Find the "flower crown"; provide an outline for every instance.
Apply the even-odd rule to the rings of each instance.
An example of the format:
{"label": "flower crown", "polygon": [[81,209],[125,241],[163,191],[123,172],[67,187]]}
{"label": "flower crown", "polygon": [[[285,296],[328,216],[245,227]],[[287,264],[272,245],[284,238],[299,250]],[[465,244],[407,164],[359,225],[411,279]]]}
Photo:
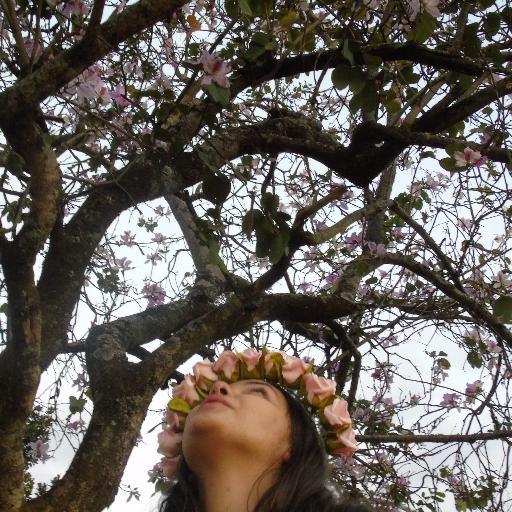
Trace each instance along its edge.
{"label": "flower crown", "polygon": [[238,352],[224,351],[215,362],[204,360],[193,365],[193,374],[187,374],[181,383],[173,386],[172,398],[167,405],[166,418],[167,425],[162,432],[158,434],[158,453],[165,455],[155,467],[157,472],[170,479],[174,477],[181,454],[181,442],[185,423],[188,413],[208,396],[213,383],[219,379],[231,383],[246,379],[258,379],[280,384],[285,387],[295,390],[307,409],[318,415],[323,428],[322,437],[325,443],[326,451],[332,455],[349,457],[353,455],[357,449],[355,435],[348,411],[347,402],[336,394],[336,382],[316,375],[313,371],[313,365],[297,357],[289,356],[282,351],[272,352],[265,347],[259,352],[253,348]]}

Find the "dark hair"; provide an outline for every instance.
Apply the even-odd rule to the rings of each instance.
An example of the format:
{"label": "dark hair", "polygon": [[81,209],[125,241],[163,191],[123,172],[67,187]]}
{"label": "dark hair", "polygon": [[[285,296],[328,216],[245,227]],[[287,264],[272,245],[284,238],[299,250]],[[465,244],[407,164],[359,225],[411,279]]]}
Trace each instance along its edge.
{"label": "dark hair", "polygon": [[[367,506],[347,501],[341,502],[326,486],[329,476],[329,467],[323,441],[309,413],[299,401],[282,386],[275,384],[282,392],[288,404],[288,412],[291,422],[291,449],[289,462],[282,462],[279,477],[274,485],[269,488],[260,499],[254,512],[371,512]],[[176,481],[167,497],[160,505],[159,512],[201,512],[199,500],[199,483],[195,475],[182,456],[177,467]]]}

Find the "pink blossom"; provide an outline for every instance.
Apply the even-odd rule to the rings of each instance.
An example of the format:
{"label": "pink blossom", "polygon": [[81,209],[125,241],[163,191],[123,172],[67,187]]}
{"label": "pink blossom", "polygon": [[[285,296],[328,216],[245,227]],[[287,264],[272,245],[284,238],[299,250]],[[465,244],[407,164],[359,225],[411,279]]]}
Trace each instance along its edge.
{"label": "pink blossom", "polygon": [[129,265],[133,262],[130,260],[126,258],[128,257],[123,257],[121,258],[115,258],[114,261],[115,264],[120,270],[125,271],[133,269],[134,268]]}
{"label": "pink blossom", "polygon": [[123,245],[127,245],[125,246],[130,247],[134,245],[135,234],[134,236],[131,232],[132,231],[124,231],[123,235],[120,238],[122,246]]}
{"label": "pink blossom", "polygon": [[[421,10],[429,13],[432,17],[439,17],[441,14],[438,7],[441,0],[406,0],[406,8],[408,15],[408,20],[413,22]],[[406,30],[410,30],[410,26],[408,24],[406,19],[402,23],[402,28],[405,28]]]}
{"label": "pink blossom", "polygon": [[440,405],[447,408],[447,409],[451,409],[458,406],[459,405],[458,400],[460,399],[460,395],[456,393],[447,393],[443,395],[443,399],[440,403]]}
{"label": "pink blossom", "polygon": [[66,425],[66,429],[73,431],[76,431],[81,429],[85,424],[83,420],[75,420],[77,421],[69,422]]}
{"label": "pink blossom", "polygon": [[49,444],[44,442],[40,438],[34,442],[29,443],[30,448],[29,455],[34,459],[39,459],[45,461],[51,457],[46,453],[49,448]]}
{"label": "pink blossom", "polygon": [[487,132],[483,132],[485,133],[480,134],[479,139],[480,139],[480,143],[484,145],[488,144],[492,139],[492,134]]}
{"label": "pink blossom", "polygon": [[165,38],[163,41],[163,45],[167,61],[170,64],[175,68],[179,67],[178,66],[178,62],[176,59],[176,55],[173,42],[171,38]]}
{"label": "pink blossom", "polygon": [[454,152],[454,157],[456,161],[456,167],[464,167],[467,165],[474,165],[478,167],[482,165],[487,161],[487,157],[482,157],[481,153],[470,148],[471,147],[466,147],[463,152],[457,151]]}
{"label": "pink blossom", "polygon": [[212,383],[218,380],[219,376],[215,372],[213,368],[213,363],[207,359],[197,363],[193,367],[193,373],[198,387],[206,391],[210,389]]}
{"label": "pink blossom", "polygon": [[345,243],[348,249],[352,250],[358,247],[363,245],[363,236],[362,232],[358,233],[353,233],[345,238]]}
{"label": "pink blossom", "polygon": [[[482,381],[478,380],[472,383],[469,383],[466,385],[465,394],[472,398],[482,391],[483,385]],[[474,400],[470,400],[468,401],[472,401]]]}
{"label": "pink blossom", "polygon": [[348,405],[346,401],[337,397],[332,404],[325,407],[323,412],[326,419],[330,426],[337,427],[344,427],[351,424],[350,416],[348,410]]}
{"label": "pink blossom", "polygon": [[409,480],[403,477],[399,477],[396,481],[397,486],[406,487],[409,485]]}
{"label": "pink blossom", "polygon": [[165,236],[161,233],[155,233],[153,238],[152,241],[158,243],[162,243],[164,240],[165,242]]}
{"label": "pink blossom", "polygon": [[311,365],[307,363],[302,359],[294,356],[286,356],[284,364],[282,370],[282,376],[284,380],[287,384],[292,385],[310,369]]}
{"label": "pink blossom", "polygon": [[146,263],[151,262],[153,266],[157,264],[157,262],[162,260],[162,258],[160,254],[158,253],[153,253],[146,256]]}
{"label": "pink blossom", "polygon": [[148,481],[152,483],[154,483],[158,478],[162,476],[162,470],[161,463],[159,462],[154,465],[152,469],[148,471],[149,480]]}
{"label": "pink blossom", "polygon": [[458,224],[468,230],[473,226],[473,223],[471,219],[469,219],[461,217],[461,218],[458,219]]}
{"label": "pink blossom", "polygon": [[335,395],[336,391],[336,382],[332,380],[317,376],[316,374],[308,373],[303,378],[305,384],[308,402],[312,405],[316,407],[327,397]]}
{"label": "pink blossom", "polygon": [[215,54],[210,54],[208,51],[204,50],[199,60],[202,65],[206,75],[202,80],[202,84],[207,85],[215,82],[220,86],[226,88],[230,87],[230,82],[226,75],[231,72],[231,68]]}
{"label": "pink blossom", "polygon": [[422,0],[423,7],[425,11],[429,13],[432,16],[437,18],[437,17],[441,16],[441,14],[438,7],[440,2],[440,0]]}
{"label": "pink blossom", "polygon": [[69,18],[73,15],[77,16],[81,16],[85,17],[89,13],[90,7],[82,0],[69,0],[64,6],[62,10],[63,15]]}
{"label": "pink blossom", "polygon": [[42,47],[40,41],[39,41],[35,43],[33,39],[27,37],[23,40],[27,53],[30,58],[32,58],[32,54],[34,53],[34,63],[38,60],[42,53]]}
{"label": "pink blossom", "polygon": [[215,362],[213,366],[213,370],[219,375],[223,372],[226,378],[231,380],[234,373],[238,372],[240,363],[239,359],[235,353],[231,351],[223,351]]}
{"label": "pink blossom", "polygon": [[326,283],[325,288],[330,288],[335,283],[339,276],[339,274],[335,272],[336,273],[332,273],[325,277],[325,281]]}
{"label": "pink blossom", "polygon": [[195,379],[193,376],[186,374],[183,381],[179,384],[173,387],[173,397],[178,397],[185,401],[191,405],[195,402],[200,401],[200,397],[195,388],[196,384]]}
{"label": "pink blossom", "polygon": [[258,363],[261,356],[261,353],[256,350],[252,348],[243,350],[245,351],[237,354],[242,361],[246,364],[248,371],[255,369]]}
{"label": "pink blossom", "polygon": [[378,256],[382,256],[386,254],[386,248],[384,244],[380,243],[378,243],[378,244],[373,241],[368,241],[366,244],[371,253]]}
{"label": "pink blossom", "polygon": [[511,281],[503,271],[498,271],[496,275],[492,278],[493,286],[493,288],[502,288],[507,289],[511,287],[512,283]]}
{"label": "pink blossom", "polygon": [[166,296],[165,290],[156,283],[146,283],[142,290],[143,295],[148,301],[147,307],[150,308],[164,303]]}
{"label": "pink blossom", "polygon": [[110,93],[111,97],[115,103],[122,107],[128,106],[130,102],[126,99],[126,92],[125,87],[121,84],[117,84],[115,90]]}
{"label": "pink blossom", "polygon": [[176,432],[173,428],[168,427],[158,434],[158,447],[157,452],[168,457],[174,457],[180,453],[179,445],[181,444],[183,435],[184,434]]}
{"label": "pink blossom", "polygon": [[357,445],[355,433],[352,427],[336,433],[336,437],[338,442],[343,445],[334,451],[334,454],[341,455],[348,457],[352,457],[357,450]]}
{"label": "pink blossom", "polygon": [[118,13],[122,12],[125,8],[127,3],[127,0],[122,0],[120,4],[116,7],[116,12]]}
{"label": "pink blossom", "polygon": [[308,283],[304,283],[306,282],[299,284],[297,288],[302,292],[305,293],[307,293],[311,287],[312,286]]}
{"label": "pink blossom", "polygon": [[72,94],[77,94],[78,103],[82,103],[87,99],[93,100],[96,99],[100,99],[103,104],[110,102],[110,95],[106,86],[100,76],[102,69],[97,63],[86,70],[68,85],[68,91]]}
{"label": "pink blossom", "polygon": [[487,342],[487,350],[491,353],[500,353],[502,352],[502,348],[499,346],[495,340],[491,340]]}

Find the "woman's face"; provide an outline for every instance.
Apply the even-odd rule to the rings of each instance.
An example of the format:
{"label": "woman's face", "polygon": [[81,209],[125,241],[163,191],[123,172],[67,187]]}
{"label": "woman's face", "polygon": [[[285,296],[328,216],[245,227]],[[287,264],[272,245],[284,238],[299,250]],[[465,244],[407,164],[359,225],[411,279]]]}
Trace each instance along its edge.
{"label": "woman's face", "polygon": [[211,388],[210,396],[222,399],[225,403],[203,401],[189,413],[185,426],[182,443],[184,457],[193,471],[196,464],[204,464],[211,460],[219,461],[219,457],[226,461],[243,457],[247,460],[269,465],[287,459],[291,439],[290,424],[286,400],[280,390],[263,380],[241,380],[231,384],[221,381],[216,381]]}

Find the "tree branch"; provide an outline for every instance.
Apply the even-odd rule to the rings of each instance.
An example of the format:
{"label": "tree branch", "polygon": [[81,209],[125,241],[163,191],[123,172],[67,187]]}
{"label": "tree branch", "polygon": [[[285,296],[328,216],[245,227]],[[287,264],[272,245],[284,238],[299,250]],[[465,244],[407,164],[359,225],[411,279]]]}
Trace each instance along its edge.
{"label": "tree branch", "polygon": [[437,434],[421,435],[407,434],[385,435],[374,434],[364,435],[356,435],[357,441],[361,442],[374,444],[389,443],[453,443],[462,442],[473,443],[479,441],[486,441],[498,439],[504,439],[512,437],[512,431],[501,431],[473,434]]}
{"label": "tree branch", "polygon": [[156,22],[170,17],[174,11],[186,3],[186,0],[141,0],[135,4],[129,5],[120,13],[114,13],[102,24],[98,27],[93,38],[84,38],[69,49],[64,51],[48,61],[41,67],[0,94],[0,120],[6,120],[12,117],[14,112],[19,112],[23,105],[31,104],[35,105],[58,91],[90,66],[108,54],[122,42],[131,36],[151,26]]}

